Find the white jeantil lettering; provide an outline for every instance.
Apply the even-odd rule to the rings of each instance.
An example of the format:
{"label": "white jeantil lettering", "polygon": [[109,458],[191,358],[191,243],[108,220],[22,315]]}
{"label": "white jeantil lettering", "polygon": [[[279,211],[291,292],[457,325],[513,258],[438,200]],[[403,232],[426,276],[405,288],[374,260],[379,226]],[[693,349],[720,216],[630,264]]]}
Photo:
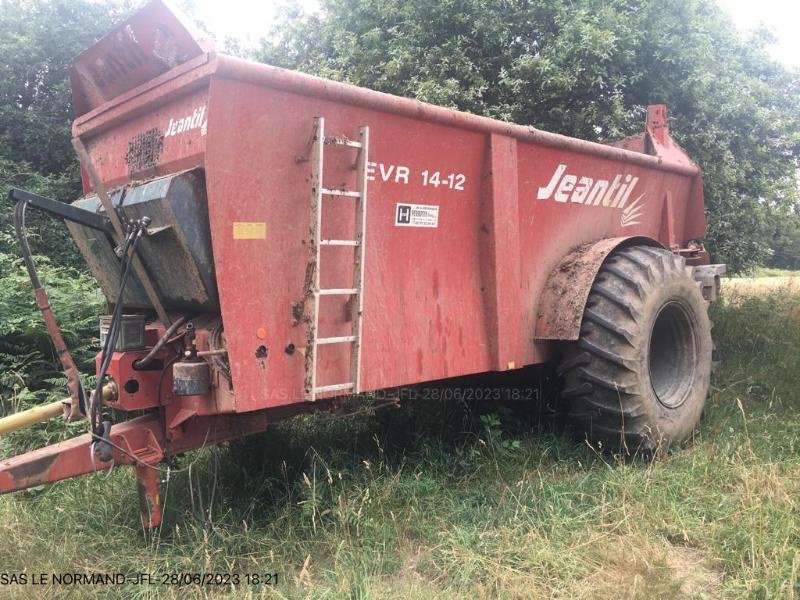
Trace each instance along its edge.
{"label": "white jeantil lettering", "polygon": [[204,119],[206,107],[205,105],[195,109],[191,114],[178,119],[170,118],[164,134],[166,138],[183,132],[203,127],[205,123]]}
{"label": "white jeantil lettering", "polygon": [[[617,173],[612,180],[599,179],[568,173],[568,168],[566,164],[560,162],[555,169],[548,183],[544,186],[538,187],[536,196],[538,200],[547,200],[552,199],[556,202],[582,204],[586,206],[600,206],[608,208],[624,209],[640,178],[629,174]],[[632,219],[628,214],[621,221],[623,228],[639,222]],[[638,204],[636,216],[641,215],[643,206]],[[645,199],[642,193],[637,199],[637,203]]]}
{"label": "white jeantil lettering", "polygon": [[541,200],[548,199],[552,194],[558,182],[566,169],[566,164],[559,164],[551,180],[547,187],[538,189],[537,198]]}

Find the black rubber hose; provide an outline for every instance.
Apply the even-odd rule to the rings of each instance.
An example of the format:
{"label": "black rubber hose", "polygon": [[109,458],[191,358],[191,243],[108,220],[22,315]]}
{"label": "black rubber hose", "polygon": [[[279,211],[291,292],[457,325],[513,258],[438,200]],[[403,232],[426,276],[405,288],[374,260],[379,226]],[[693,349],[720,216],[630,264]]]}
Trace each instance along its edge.
{"label": "black rubber hose", "polygon": [[25,228],[25,211],[27,206],[27,202],[18,202],[15,206],[13,218],[16,235],[21,248],[21,253],[34,289],[40,289],[42,286],[35,265],[27,238]]}
{"label": "black rubber hose", "polygon": [[163,335],[145,357],[134,362],[133,365],[135,369],[141,369],[146,367],[182,324],[187,320],[187,316],[181,316],[173,322]]}
{"label": "black rubber hose", "polygon": [[97,374],[96,385],[91,409],[90,420],[91,429],[97,435],[101,430],[101,425],[98,421],[102,399],[102,391],[103,381],[113,354],[112,350],[116,343],[118,328],[118,323],[120,319],[123,300],[122,295],[127,277],[129,265],[127,258],[127,251],[131,243],[131,236],[126,236],[123,252],[122,271],[116,302],[105,341],[101,350],[101,364]]}
{"label": "black rubber hose", "polygon": [[144,226],[140,221],[126,236],[122,251],[121,276],[114,309],[111,322],[101,354],[101,365],[98,371],[91,413],[91,427],[95,435],[102,435],[102,423],[98,420],[102,398],[103,381],[113,355],[113,349],[117,341],[122,313],[124,291],[130,274],[133,257],[136,251],[136,246],[144,230]]}

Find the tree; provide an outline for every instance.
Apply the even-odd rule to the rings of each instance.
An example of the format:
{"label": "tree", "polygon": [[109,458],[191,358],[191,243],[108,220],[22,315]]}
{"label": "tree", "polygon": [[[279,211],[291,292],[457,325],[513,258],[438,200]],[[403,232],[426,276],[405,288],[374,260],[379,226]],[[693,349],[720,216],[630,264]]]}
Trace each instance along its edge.
{"label": "tree", "polygon": [[768,266],[784,269],[800,270],[800,214],[792,214],[776,220],[774,227],[774,236],[772,246],[773,253],[767,263]]}
{"label": "tree", "polygon": [[770,256],[774,218],[798,205],[795,171],[800,153],[800,76],[770,59],[765,49],[771,38],[763,31],[743,39],[714,0],[410,0],[323,0],[321,14],[305,14],[296,7],[287,10],[284,21],[264,40],[256,56],[260,60],[383,91],[596,141],[621,137],[641,131],[646,104],[668,103],[674,136],[704,170],[709,227],[707,243],[718,261],[727,262],[734,272],[760,264]]}
{"label": "tree", "polygon": [[[40,194],[67,201],[77,198],[81,193],[78,163],[70,142],[70,129],[73,115],[67,69],[72,58],[99,39],[132,10],[125,0],[99,3],[88,0],[0,0],[0,231],[8,233],[10,229],[11,209],[5,199],[10,186],[23,187]],[[38,253],[50,254],[58,264],[84,265],[64,227],[50,218],[36,215],[31,211],[32,248]],[[0,236],[0,251],[18,253],[11,246],[11,236]]]}

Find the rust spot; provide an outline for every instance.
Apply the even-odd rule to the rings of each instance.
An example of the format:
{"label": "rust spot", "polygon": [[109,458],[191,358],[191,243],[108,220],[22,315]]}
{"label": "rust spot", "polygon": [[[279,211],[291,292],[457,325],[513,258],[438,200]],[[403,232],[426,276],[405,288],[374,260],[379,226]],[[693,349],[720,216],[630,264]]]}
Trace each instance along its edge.
{"label": "rust spot", "polygon": [[293,302],[291,307],[292,319],[292,326],[299,324],[303,320],[304,314],[304,299]]}
{"label": "rust spot", "polygon": [[18,482],[25,480],[30,484],[32,480],[36,482],[43,482],[47,479],[46,474],[50,468],[60,455],[55,453],[23,463],[17,466],[11,467],[8,470],[9,475]]}
{"label": "rust spot", "polygon": [[129,173],[134,173],[155,167],[158,163],[163,152],[164,136],[157,128],[152,128],[145,132],[135,135],[128,143],[128,148],[125,156],[125,160]]}
{"label": "rust spot", "polygon": [[150,515],[153,511],[153,505],[149,496],[147,487],[144,481],[137,479],[137,492],[141,513]]}

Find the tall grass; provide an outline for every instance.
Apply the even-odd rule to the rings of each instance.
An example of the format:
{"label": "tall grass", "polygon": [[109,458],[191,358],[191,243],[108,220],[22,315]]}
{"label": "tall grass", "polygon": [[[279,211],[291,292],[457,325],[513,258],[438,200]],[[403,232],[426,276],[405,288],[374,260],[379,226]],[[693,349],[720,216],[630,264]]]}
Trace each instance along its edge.
{"label": "tall grass", "polygon": [[[209,449],[184,457],[164,478],[165,525],[156,535],[144,536],[138,524],[136,490],[131,472],[122,469],[0,499],[0,563],[4,572],[170,572],[279,573],[278,586],[199,587],[129,586],[124,588],[70,587],[53,590],[62,596],[137,597],[500,598],[716,598],[720,597],[791,598],[798,595],[800,531],[800,402],[795,386],[800,377],[800,296],[773,290],[765,295],[730,296],[713,310],[719,364],[714,373],[712,393],[699,435],[684,449],[650,462],[622,461],[599,454],[575,436],[554,431],[548,418],[534,418],[518,407],[479,416],[458,404],[434,403],[357,414],[318,414],[273,426],[267,433],[221,449]],[[28,586],[0,586],[0,595],[38,597],[41,590]]]}

